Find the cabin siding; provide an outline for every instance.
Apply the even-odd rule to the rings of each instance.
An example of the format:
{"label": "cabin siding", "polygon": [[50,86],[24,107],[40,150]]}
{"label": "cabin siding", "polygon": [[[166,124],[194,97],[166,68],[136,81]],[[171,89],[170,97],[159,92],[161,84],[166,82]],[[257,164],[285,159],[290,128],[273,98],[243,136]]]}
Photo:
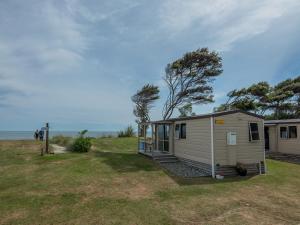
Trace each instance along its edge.
{"label": "cabin siding", "polygon": [[[259,118],[249,115],[242,113],[236,113],[213,118],[215,122],[216,119],[220,120],[220,119],[224,120],[224,124],[216,124],[214,121],[214,142],[215,164],[219,164],[220,166],[227,165],[234,165],[238,162],[245,164],[257,163],[264,160],[264,135],[263,120]],[[249,128],[248,126],[249,122],[257,122],[258,124],[260,140],[249,142]],[[227,132],[237,132],[237,141],[236,145],[227,145]]]}
{"label": "cabin siding", "polygon": [[[295,154],[300,154],[300,124],[278,124],[277,127],[277,133],[278,147],[278,151],[282,153]],[[287,139],[282,139],[280,136],[280,127],[284,127],[282,126],[297,126],[297,138]]]}
{"label": "cabin siding", "polygon": [[[174,154],[180,158],[183,158],[211,165],[211,149],[210,126],[210,118],[201,118],[203,119],[186,120],[178,121],[174,122]],[[186,126],[186,139],[176,139],[175,132],[175,128],[176,124],[180,124],[185,122]]]}

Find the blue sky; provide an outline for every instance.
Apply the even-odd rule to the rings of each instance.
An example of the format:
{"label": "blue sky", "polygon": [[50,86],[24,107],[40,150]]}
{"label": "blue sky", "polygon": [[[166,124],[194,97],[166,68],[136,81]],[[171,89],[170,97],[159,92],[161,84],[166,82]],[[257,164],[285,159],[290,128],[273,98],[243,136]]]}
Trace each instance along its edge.
{"label": "blue sky", "polygon": [[122,0],[101,1],[97,0],[50,0],[46,1],[34,0],[21,1],[11,0],[0,0],[0,130],[31,130],[39,127],[48,120],[54,130],[117,130],[129,124],[134,124],[130,97],[145,83],[152,83],[160,86],[162,99],[156,104],[151,113],[153,119],[160,119],[162,106],[166,90],[162,79],[166,64],[182,56],[185,52],[205,47],[219,52],[223,59],[224,73],[214,81],[215,104],[194,107],[196,113],[211,112],[213,107],[223,102],[228,91],[264,80],[273,84],[283,79],[300,75],[300,65],[300,2],[296,0],[251,0],[247,1],[229,0],[189,0],[185,1],[175,0]]}

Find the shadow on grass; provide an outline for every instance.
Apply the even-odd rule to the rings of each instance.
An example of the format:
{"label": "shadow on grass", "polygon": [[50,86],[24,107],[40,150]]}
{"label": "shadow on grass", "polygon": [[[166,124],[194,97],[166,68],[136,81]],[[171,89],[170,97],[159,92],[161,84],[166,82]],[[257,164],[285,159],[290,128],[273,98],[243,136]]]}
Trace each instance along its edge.
{"label": "shadow on grass", "polygon": [[220,183],[237,182],[245,181],[252,178],[254,176],[238,177],[228,177],[222,180],[214,179],[210,177],[186,178],[177,176],[172,173],[166,169],[160,166],[148,157],[135,153],[124,153],[104,152],[98,151],[94,153],[96,157],[101,157],[105,163],[113,169],[119,172],[127,172],[150,171],[162,171],[174,181],[179,185],[199,185]]}
{"label": "shadow on grass", "polygon": [[100,157],[102,158],[104,163],[111,167],[113,169],[119,172],[129,172],[148,171],[157,171],[161,169],[153,162],[153,161],[146,158],[135,153],[122,153],[106,152],[102,152],[98,151],[94,153],[96,157]]}
{"label": "shadow on grass", "polygon": [[257,175],[249,175],[245,177],[238,176],[234,177],[227,177],[222,180],[213,179],[213,178],[208,176],[204,177],[196,177],[190,178],[180,177],[173,174],[166,170],[164,170],[167,175],[180,186],[197,185],[217,184],[226,183],[240,182],[248,180],[252,178]]}

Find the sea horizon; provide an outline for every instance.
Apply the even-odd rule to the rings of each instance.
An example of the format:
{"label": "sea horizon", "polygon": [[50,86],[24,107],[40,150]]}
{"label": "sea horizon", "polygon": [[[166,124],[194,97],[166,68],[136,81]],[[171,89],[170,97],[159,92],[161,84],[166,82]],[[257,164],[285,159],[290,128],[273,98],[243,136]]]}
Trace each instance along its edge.
{"label": "sea horizon", "polygon": [[[34,130],[21,131],[15,130],[16,131],[8,130],[0,130],[0,140],[33,140],[34,138]],[[79,132],[80,131],[68,130],[52,130],[48,133],[50,138],[54,136],[61,135],[65,136],[72,137],[78,136]],[[118,132],[116,131],[88,131],[86,135],[87,136],[97,138],[97,137],[110,136],[116,137]]]}

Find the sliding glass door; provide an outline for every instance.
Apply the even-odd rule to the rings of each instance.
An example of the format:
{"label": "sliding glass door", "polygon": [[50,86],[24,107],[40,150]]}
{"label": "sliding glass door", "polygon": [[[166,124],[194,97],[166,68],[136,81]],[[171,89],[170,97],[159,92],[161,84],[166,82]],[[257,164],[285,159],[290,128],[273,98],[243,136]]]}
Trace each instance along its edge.
{"label": "sliding glass door", "polygon": [[169,125],[161,124],[159,125],[158,126],[158,150],[168,152],[169,150],[169,129],[170,129]]}

